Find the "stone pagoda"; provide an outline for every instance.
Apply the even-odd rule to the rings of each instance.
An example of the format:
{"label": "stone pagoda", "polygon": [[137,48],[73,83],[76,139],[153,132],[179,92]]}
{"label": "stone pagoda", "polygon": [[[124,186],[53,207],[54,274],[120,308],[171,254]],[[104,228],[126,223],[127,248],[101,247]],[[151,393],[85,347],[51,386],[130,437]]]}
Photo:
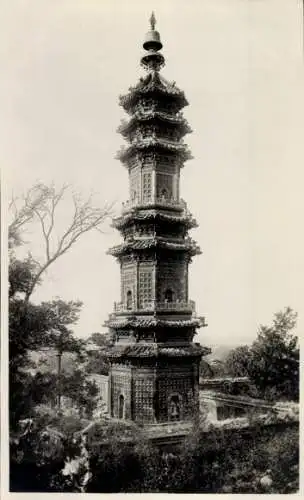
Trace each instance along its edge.
{"label": "stone pagoda", "polygon": [[170,422],[194,422],[199,413],[199,365],[204,349],[193,341],[197,327],[204,326],[204,319],[196,316],[194,302],[188,298],[188,267],[193,256],[201,253],[199,247],[188,235],[188,230],[198,225],[180,197],[180,172],[185,162],[192,157],[182,138],[191,131],[181,111],[188,103],[183,92],[159,74],[164,62],[159,32],[155,30],[155,18],[153,13],[150,20],[151,26],[143,44],[145,52],[141,59],[141,65],[146,71],[146,76],[140,79],[136,86],[130,88],[128,94],[120,97],[120,104],[129,116],[128,120],[122,122],[118,130],[128,143],[118,153],[118,158],[128,170],[129,180],[129,201],[123,204],[121,215],[113,220],[113,226],[120,231],[124,242],[108,251],[119,260],[121,277],[121,296],[107,322],[115,343],[110,354],[109,395],[109,411],[111,417],[131,420],[141,424],[162,424]]}

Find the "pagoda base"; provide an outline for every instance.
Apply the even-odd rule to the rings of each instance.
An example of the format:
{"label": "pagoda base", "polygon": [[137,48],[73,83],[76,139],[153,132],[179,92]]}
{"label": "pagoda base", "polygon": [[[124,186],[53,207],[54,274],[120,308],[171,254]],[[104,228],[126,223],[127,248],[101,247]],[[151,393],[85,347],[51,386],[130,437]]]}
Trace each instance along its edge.
{"label": "pagoda base", "polygon": [[157,357],[153,356],[139,357],[128,357],[112,358],[109,376],[109,416],[115,418],[129,420],[141,425],[162,424],[183,424],[187,425],[197,421],[199,414],[199,366],[201,354],[194,356],[187,356],[183,357],[171,355]]}

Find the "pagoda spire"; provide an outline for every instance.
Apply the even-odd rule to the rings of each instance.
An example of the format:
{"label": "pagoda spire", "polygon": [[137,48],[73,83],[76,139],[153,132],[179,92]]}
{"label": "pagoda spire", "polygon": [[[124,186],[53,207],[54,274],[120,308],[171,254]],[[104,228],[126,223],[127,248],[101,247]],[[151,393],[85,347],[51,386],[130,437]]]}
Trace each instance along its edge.
{"label": "pagoda spire", "polygon": [[153,10],[150,18],[150,20],[151,30],[155,30],[156,20],[155,15]]}

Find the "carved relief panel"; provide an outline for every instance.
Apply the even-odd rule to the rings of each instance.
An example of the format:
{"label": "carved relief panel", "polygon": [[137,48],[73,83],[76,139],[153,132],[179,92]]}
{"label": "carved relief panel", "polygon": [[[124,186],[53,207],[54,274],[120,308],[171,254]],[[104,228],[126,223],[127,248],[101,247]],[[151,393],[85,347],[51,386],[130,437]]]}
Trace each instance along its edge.
{"label": "carved relief panel", "polygon": [[156,192],[157,198],[161,199],[163,198],[167,200],[170,200],[174,198],[173,183],[173,175],[170,173],[163,173],[157,172],[156,175]]}
{"label": "carved relief panel", "polygon": [[133,382],[133,391],[134,397],[133,406],[134,418],[136,421],[153,422],[155,417],[154,414],[154,408],[153,404],[154,398],[154,379],[152,375],[147,374],[143,375],[136,376]]}
{"label": "carved relief panel", "polygon": [[158,301],[168,301],[172,302],[179,301],[188,301],[188,262],[184,259],[172,258],[168,259],[160,260],[157,265],[156,278],[156,296]]}
{"label": "carved relief panel", "polygon": [[110,382],[111,392],[111,415],[116,418],[124,419],[128,419],[132,418],[131,411],[131,367],[120,365],[122,366],[113,367],[112,369]]}
{"label": "carved relief panel", "polygon": [[195,410],[195,406],[193,386],[194,381],[191,372],[187,375],[182,375],[180,376],[176,373],[172,373],[168,371],[167,377],[158,379],[158,393],[159,397],[158,406],[158,421],[163,422],[185,420],[191,419]]}
{"label": "carved relief panel", "polygon": [[146,306],[151,304],[155,297],[155,292],[154,294],[155,287],[154,282],[155,284],[155,278],[154,267],[153,263],[146,263],[144,262],[139,264],[138,281],[138,299],[139,307],[143,308]]}
{"label": "carved relief panel", "polygon": [[140,199],[140,175],[141,173],[140,166],[135,166],[137,167],[132,168],[129,173],[129,181],[130,191],[129,195],[132,202],[138,202]]}
{"label": "carved relief panel", "polygon": [[143,172],[142,175],[142,202],[145,203],[152,201],[152,172]]}
{"label": "carved relief panel", "polygon": [[131,310],[136,303],[137,289],[137,271],[136,262],[130,262],[122,264],[121,269],[121,300],[125,306]]}

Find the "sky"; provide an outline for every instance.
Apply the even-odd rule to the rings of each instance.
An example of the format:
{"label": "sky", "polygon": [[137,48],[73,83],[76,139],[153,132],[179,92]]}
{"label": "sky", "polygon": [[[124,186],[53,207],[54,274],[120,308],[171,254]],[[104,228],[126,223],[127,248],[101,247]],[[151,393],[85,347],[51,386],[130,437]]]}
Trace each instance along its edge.
{"label": "sky", "polygon": [[[303,262],[304,248],[301,216],[303,212],[303,46],[301,1],[289,0],[133,0],[11,0],[4,3],[0,23],[0,60],[2,71],[0,86],[2,184],[8,193],[20,194],[37,182],[62,184],[67,182],[84,195],[95,190],[97,203],[115,202],[116,213],[128,196],[127,170],[113,157],[124,141],[116,130],[124,114],[118,103],[118,96],[125,93],[144,74],[139,64],[144,36],[149,27],[149,16],[154,9],[166,59],[163,75],[185,91],[189,104],[183,112],[194,132],[186,138],[195,159],[185,163],[181,178],[181,195],[200,225],[191,235],[201,246],[203,254],[193,259],[190,270],[190,298],[195,299],[198,315],[206,316],[208,327],[199,330],[196,340],[209,345],[234,345],[253,341],[259,324],[269,324],[275,312],[289,306],[298,312],[298,333],[303,330],[304,298]],[[97,331],[105,331],[103,324],[120,296],[119,266],[113,257],[106,254],[107,249],[120,241],[119,233],[107,226],[104,234],[90,233],[52,266],[33,298],[37,301],[60,297],[67,300],[78,299],[85,303],[74,333],[83,337]],[[41,241],[33,227],[26,237],[35,256],[41,254]],[[69,214],[70,202],[67,198],[62,208],[62,214]]]}

